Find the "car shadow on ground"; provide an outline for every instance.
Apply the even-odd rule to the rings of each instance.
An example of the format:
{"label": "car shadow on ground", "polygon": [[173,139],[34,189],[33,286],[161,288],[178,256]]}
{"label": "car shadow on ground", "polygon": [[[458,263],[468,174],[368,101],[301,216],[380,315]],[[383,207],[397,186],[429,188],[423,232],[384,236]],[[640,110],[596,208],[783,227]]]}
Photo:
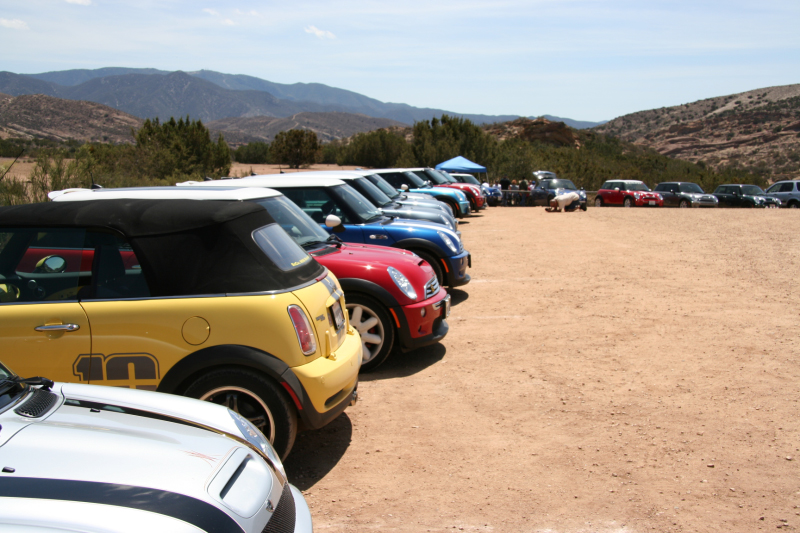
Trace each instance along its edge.
{"label": "car shadow on ground", "polygon": [[446,353],[446,348],[440,343],[435,344],[404,353],[396,349],[389,357],[379,368],[372,372],[359,374],[359,380],[366,382],[376,380],[406,377],[417,373],[442,360]]}
{"label": "car shadow on ground", "polygon": [[329,424],[321,429],[299,433],[293,448],[284,465],[288,478],[292,484],[301,490],[307,490],[312,487],[320,480],[326,476],[341,459],[351,443],[353,429],[351,421],[345,412]]}
{"label": "car shadow on ground", "polygon": [[451,306],[455,306],[465,301],[469,298],[469,294],[465,291],[457,289],[449,289],[448,292],[451,297]]}

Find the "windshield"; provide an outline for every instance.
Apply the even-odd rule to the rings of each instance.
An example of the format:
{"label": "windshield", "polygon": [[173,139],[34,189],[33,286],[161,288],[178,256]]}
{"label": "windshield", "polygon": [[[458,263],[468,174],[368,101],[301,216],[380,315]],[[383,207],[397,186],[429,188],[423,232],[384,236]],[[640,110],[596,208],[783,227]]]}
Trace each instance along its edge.
{"label": "windshield", "polygon": [[368,179],[363,177],[354,180],[354,187],[374,204],[378,206],[389,206],[393,204],[391,199]]}
{"label": "windshield", "polygon": [[574,184],[571,180],[563,179],[553,179],[549,180],[542,180],[542,189],[557,189],[578,190]]}
{"label": "windshield", "polygon": [[384,178],[376,174],[367,176],[367,179],[377,187],[385,194],[392,199],[399,197],[400,193],[387,182]]}
{"label": "windshield", "polygon": [[414,186],[413,188],[430,188],[430,185],[428,184],[421,178],[415,173],[407,170],[404,174]]}
{"label": "windshield", "polygon": [[702,188],[698,185],[693,183],[680,183],[680,192],[686,193],[690,193],[703,194],[704,192]]}
{"label": "windshield", "polygon": [[256,203],[263,206],[281,227],[299,246],[303,246],[314,243],[325,242],[329,236],[315,221],[293,202],[284,196],[260,199]]}
{"label": "windshield", "polygon": [[742,188],[743,194],[748,195],[763,195],[764,191],[760,187],[753,185],[743,185]]}
{"label": "windshield", "polygon": [[480,185],[480,183],[474,176],[470,175],[462,175],[461,178],[463,178],[463,182],[476,185]]}
{"label": "windshield", "polygon": [[[25,393],[25,386],[15,385],[12,383],[0,383],[0,412],[2,412],[7,406],[15,401],[20,395]],[[0,380],[11,379],[16,377],[16,375],[5,367],[0,362]]]}
{"label": "windshield", "polygon": [[459,183],[459,180],[458,180],[451,175],[446,171],[440,170],[435,170],[435,173],[436,172],[442,176],[450,183]]}
{"label": "windshield", "polygon": [[629,182],[625,184],[626,186],[626,190],[631,191],[650,191],[650,189],[642,182]]}
{"label": "windshield", "polygon": [[371,204],[364,196],[348,185],[342,185],[330,188],[333,195],[343,202],[360,218],[362,222],[366,222],[372,219],[379,218],[383,216],[382,212]]}
{"label": "windshield", "polygon": [[423,171],[428,178],[433,184],[440,185],[444,185],[450,183],[448,179],[443,175],[437,171],[432,169],[426,169]]}

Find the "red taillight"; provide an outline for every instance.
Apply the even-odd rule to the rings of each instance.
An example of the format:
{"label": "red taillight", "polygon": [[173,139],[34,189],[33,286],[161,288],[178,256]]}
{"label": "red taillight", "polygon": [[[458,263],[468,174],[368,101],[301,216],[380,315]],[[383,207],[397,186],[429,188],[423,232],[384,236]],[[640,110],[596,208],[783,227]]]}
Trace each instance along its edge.
{"label": "red taillight", "polygon": [[302,351],[304,355],[310,355],[316,351],[316,341],[313,331],[304,311],[298,305],[289,305],[288,311],[295,330]]}

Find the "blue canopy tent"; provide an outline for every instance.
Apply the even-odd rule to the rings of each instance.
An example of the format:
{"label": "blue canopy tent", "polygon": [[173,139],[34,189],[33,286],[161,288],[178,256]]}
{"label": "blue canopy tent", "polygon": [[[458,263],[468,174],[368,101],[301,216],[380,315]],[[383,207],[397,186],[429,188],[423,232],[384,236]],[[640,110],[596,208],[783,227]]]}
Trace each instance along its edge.
{"label": "blue canopy tent", "polygon": [[486,173],[487,171],[486,167],[477,164],[461,156],[457,156],[457,157],[436,165],[435,168],[438,170],[444,170],[449,172],[470,173]]}

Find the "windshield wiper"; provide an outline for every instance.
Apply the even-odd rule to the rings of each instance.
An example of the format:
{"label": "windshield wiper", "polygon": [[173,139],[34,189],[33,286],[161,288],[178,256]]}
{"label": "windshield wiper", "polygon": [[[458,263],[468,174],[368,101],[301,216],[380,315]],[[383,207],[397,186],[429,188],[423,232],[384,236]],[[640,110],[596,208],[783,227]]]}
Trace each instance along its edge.
{"label": "windshield wiper", "polygon": [[0,379],[0,391],[4,391],[11,387],[10,386],[23,384],[32,385],[40,385],[42,390],[49,391],[55,383],[51,380],[43,377],[22,378],[18,376],[14,376],[16,377]]}
{"label": "windshield wiper", "polygon": [[325,242],[328,243],[335,245],[337,248],[341,248],[343,242],[338,236],[334,234],[330,234],[328,238],[327,238]]}

